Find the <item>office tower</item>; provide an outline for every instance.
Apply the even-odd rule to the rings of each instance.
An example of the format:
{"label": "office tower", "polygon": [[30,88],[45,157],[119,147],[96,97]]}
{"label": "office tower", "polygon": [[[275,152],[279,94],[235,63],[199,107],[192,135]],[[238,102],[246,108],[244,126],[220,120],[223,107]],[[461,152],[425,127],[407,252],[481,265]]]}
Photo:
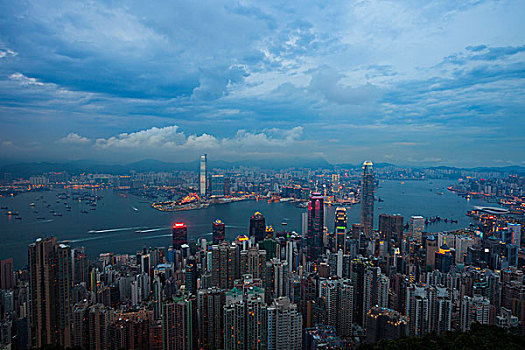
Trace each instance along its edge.
{"label": "office tower", "polygon": [[226,304],[224,308],[224,348],[232,350],[266,349],[268,340],[267,333],[268,328],[267,313],[267,308],[264,302],[264,290],[255,286],[250,286],[241,290],[235,288],[226,293]]}
{"label": "office tower", "polygon": [[211,288],[207,289],[202,289],[198,291],[198,305],[200,322],[199,323],[200,346],[203,348],[218,349],[224,348],[224,314],[223,309],[226,303],[225,296],[225,291],[221,289]]}
{"label": "office tower", "polygon": [[229,289],[233,288],[233,283],[236,278],[238,278],[239,264],[237,253],[237,247],[235,244],[231,244],[225,241],[217,245],[212,245],[212,286],[224,289]]}
{"label": "office tower", "polygon": [[422,242],[422,233],[424,232],[425,228],[425,218],[422,216],[411,216],[409,222],[409,235],[419,244],[423,243]]}
{"label": "office tower", "polygon": [[323,198],[320,193],[313,193],[308,204],[308,224],[307,245],[308,255],[311,260],[315,261],[319,258],[323,251],[323,242],[324,220],[324,211]]}
{"label": "office tower", "polygon": [[172,230],[173,248],[179,250],[181,249],[182,245],[187,244],[187,226],[183,223],[175,223],[172,228]]}
{"label": "office tower", "polygon": [[297,306],[291,303],[289,297],[281,297],[274,300],[271,306],[267,307],[268,333],[268,337],[267,350],[300,350],[302,347],[302,316],[297,310]]}
{"label": "office tower", "polygon": [[345,245],[346,241],[347,221],[347,215],[346,208],[338,207],[335,211],[335,221],[334,225],[335,243],[335,252],[341,250],[346,253],[346,249]]}
{"label": "office tower", "polygon": [[435,253],[438,252],[437,241],[436,237],[433,235],[426,237],[426,270],[429,271],[433,270],[435,266]]}
{"label": "office tower", "polygon": [[202,196],[206,196],[207,194],[207,156],[208,155],[204,154],[200,156],[200,172],[199,177],[200,195]]}
{"label": "office tower", "polygon": [[363,225],[365,234],[369,236],[373,228],[374,210],[374,174],[373,163],[370,161],[364,161],[362,169],[362,181],[360,194],[361,212],[361,224]]}
{"label": "office tower", "polygon": [[510,232],[511,240],[511,244],[515,245],[519,247],[521,246],[521,224],[511,223],[507,223],[507,227]]}
{"label": "office tower", "polygon": [[181,296],[169,302],[164,303],[163,308],[162,322],[163,338],[163,348],[166,350],[192,350],[194,346],[193,342],[194,338],[194,326],[196,314],[196,307],[195,300]]}
{"label": "office tower", "polygon": [[408,322],[407,318],[396,311],[391,309],[374,306],[367,314],[367,326],[366,335],[367,333],[366,342],[369,343],[374,343],[386,339],[396,339],[400,337],[408,335]]}
{"label": "office tower", "polygon": [[389,280],[387,276],[381,273],[381,269],[378,267],[368,267],[365,272],[364,281],[364,287],[363,310],[365,317],[368,312],[373,306],[388,307],[388,300]]}
{"label": "office tower", "polygon": [[7,259],[3,260],[0,261],[0,290],[14,289],[15,285],[13,269],[13,261],[12,257]]}
{"label": "office tower", "polygon": [[213,244],[216,245],[222,242],[225,238],[225,223],[223,222],[219,219],[216,219],[212,224]]}
{"label": "office tower", "polygon": [[264,279],[265,277],[266,259],[267,255],[265,250],[260,250],[256,247],[250,247],[246,250],[242,250],[240,253],[240,276],[248,274],[257,279]]}
{"label": "office tower", "polygon": [[435,269],[441,271],[439,272],[448,273],[451,267],[454,263],[455,259],[455,252],[449,248],[446,244],[443,244],[435,254]]}
{"label": "office tower", "polygon": [[356,259],[352,261],[351,266],[352,275],[351,279],[353,283],[354,289],[354,314],[353,321],[360,325],[364,325],[364,317],[367,313],[363,310],[364,304],[364,295],[365,273],[368,263],[360,259]]}
{"label": "office tower", "polygon": [[250,219],[249,233],[251,238],[252,238],[252,236],[256,243],[261,241],[265,239],[266,233],[266,228],[265,219],[263,215],[259,212],[255,212]]}
{"label": "office tower", "polygon": [[301,214],[301,233],[303,238],[306,238],[308,233],[308,212],[304,212],[302,213]]}
{"label": "office tower", "polygon": [[212,174],[210,183],[211,191],[211,195],[215,197],[221,197],[225,195],[225,179],[224,175],[213,175]]}
{"label": "office tower", "polygon": [[379,215],[379,231],[381,239],[387,241],[390,246],[390,244],[392,239],[394,239],[396,243],[396,246],[399,246],[403,238],[404,224],[402,215],[398,214],[391,215],[383,213]]}
{"label": "office tower", "polygon": [[30,330],[31,338],[30,342],[32,347],[41,347],[47,344],[59,344],[69,348],[71,344],[70,340],[71,314],[71,264],[70,247],[63,244],[58,244],[55,236],[44,239],[40,238],[30,245],[28,251],[30,299]]}
{"label": "office tower", "polygon": [[461,302],[460,327],[463,332],[469,329],[472,322],[479,322],[480,324],[493,325],[495,316],[495,307],[491,305],[489,300],[483,297],[477,296],[476,297],[464,296]]}

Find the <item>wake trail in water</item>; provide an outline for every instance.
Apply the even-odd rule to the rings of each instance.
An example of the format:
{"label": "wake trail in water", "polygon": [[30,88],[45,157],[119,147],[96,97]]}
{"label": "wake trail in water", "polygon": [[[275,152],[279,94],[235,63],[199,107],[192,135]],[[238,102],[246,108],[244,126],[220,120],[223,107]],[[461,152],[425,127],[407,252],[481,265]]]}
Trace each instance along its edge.
{"label": "wake trail in water", "polygon": [[103,233],[112,232],[125,231],[142,229],[145,227],[126,227],[124,228],[116,228],[100,230],[91,230],[87,232],[89,233]]}
{"label": "wake trail in water", "polygon": [[158,227],[160,228],[155,228],[143,230],[138,230],[137,233],[146,233],[158,231],[167,230],[171,228],[172,227]]}

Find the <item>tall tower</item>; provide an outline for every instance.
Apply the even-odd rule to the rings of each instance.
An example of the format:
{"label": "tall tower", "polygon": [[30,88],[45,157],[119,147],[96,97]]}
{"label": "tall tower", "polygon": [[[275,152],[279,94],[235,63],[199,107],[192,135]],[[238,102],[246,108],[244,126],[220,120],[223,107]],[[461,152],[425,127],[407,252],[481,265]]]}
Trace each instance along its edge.
{"label": "tall tower", "polygon": [[369,235],[373,228],[374,208],[374,174],[373,163],[370,161],[364,161],[362,169],[363,169],[362,178],[362,185],[360,194],[361,210],[361,223],[364,227],[364,231],[366,235]]}
{"label": "tall tower", "polygon": [[334,233],[335,235],[335,252],[341,250],[345,253],[345,246],[347,226],[347,213],[345,207],[338,207],[335,211]]}
{"label": "tall tower", "polygon": [[207,154],[203,154],[200,158],[200,173],[199,177],[200,193],[201,196],[206,196],[207,192]]}
{"label": "tall tower", "polygon": [[183,223],[175,223],[172,228],[172,232],[173,246],[174,249],[180,250],[182,245],[187,243],[187,226]]}
{"label": "tall tower", "polygon": [[254,237],[256,243],[261,241],[264,240],[266,232],[265,218],[264,217],[260,212],[256,212],[250,219],[250,225],[249,229],[250,237]]}
{"label": "tall tower", "polygon": [[39,238],[35,243],[29,245],[28,254],[30,289],[30,321],[31,347],[38,348],[48,344],[59,344],[65,347],[71,347],[71,280],[72,275],[71,268],[71,258],[70,247],[63,244],[58,244],[55,236],[44,239]]}
{"label": "tall tower", "polygon": [[308,228],[307,243],[309,255],[309,258],[313,260],[317,260],[322,253],[323,243],[324,215],[324,211],[323,198],[320,193],[313,193],[311,197],[308,206]]}
{"label": "tall tower", "polygon": [[224,241],[225,237],[225,224],[226,223],[222,222],[219,218],[212,223],[213,243],[215,245],[219,244],[220,242]]}

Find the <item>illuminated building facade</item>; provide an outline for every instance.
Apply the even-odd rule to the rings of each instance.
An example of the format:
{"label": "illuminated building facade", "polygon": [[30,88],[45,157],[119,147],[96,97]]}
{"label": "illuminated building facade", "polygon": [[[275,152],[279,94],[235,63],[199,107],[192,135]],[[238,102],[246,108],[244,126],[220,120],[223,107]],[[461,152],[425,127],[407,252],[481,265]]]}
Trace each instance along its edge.
{"label": "illuminated building facade", "polygon": [[266,228],[265,219],[263,215],[259,212],[255,212],[250,219],[250,225],[249,229],[250,237],[251,239],[253,237],[256,243],[260,241],[264,240],[266,233]]}
{"label": "illuminated building facade", "polygon": [[363,225],[365,234],[368,236],[371,232],[373,228],[374,210],[374,174],[373,163],[370,161],[364,161],[362,169],[362,182],[360,195],[361,211],[361,224]]}
{"label": "illuminated building facade", "polygon": [[317,260],[322,253],[323,249],[323,241],[324,219],[324,211],[323,198],[320,193],[312,193],[314,194],[310,197],[310,201],[308,205],[308,226],[307,243],[309,255],[310,259]]}
{"label": "illuminated building facade", "polygon": [[346,233],[347,229],[347,215],[346,208],[338,207],[335,211],[335,221],[334,225],[335,243],[335,252],[341,250],[345,252]]}
{"label": "illuminated building facade", "polygon": [[71,303],[71,279],[72,275],[70,246],[58,244],[55,237],[38,240],[29,246],[28,254],[30,298],[30,315],[29,322],[31,347],[38,348],[48,344],[59,344],[65,347],[71,347],[71,320],[72,316]]}
{"label": "illuminated building facade", "polygon": [[213,243],[214,245],[218,244],[223,241],[224,241],[225,237],[225,223],[223,222],[219,219],[216,219],[212,224]]}
{"label": "illuminated building facade", "polygon": [[183,223],[175,223],[172,228],[172,234],[173,248],[179,250],[180,250],[183,244],[187,244],[187,226]]}
{"label": "illuminated building facade", "polygon": [[202,196],[206,196],[207,194],[207,156],[208,155],[204,154],[200,156],[200,168],[199,181],[200,195]]}

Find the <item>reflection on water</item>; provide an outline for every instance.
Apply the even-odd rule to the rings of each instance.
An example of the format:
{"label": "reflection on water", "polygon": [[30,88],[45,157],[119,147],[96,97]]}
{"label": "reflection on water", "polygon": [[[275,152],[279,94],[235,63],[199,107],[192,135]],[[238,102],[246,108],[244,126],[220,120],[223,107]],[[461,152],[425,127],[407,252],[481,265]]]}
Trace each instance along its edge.
{"label": "reflection on water", "polygon": [[[306,209],[297,207],[292,203],[273,203],[269,204],[265,201],[247,201],[211,206],[206,209],[166,213],[154,210],[143,199],[130,196],[124,197],[110,190],[92,192],[103,197],[94,209],[84,202],[69,199],[56,202],[57,191],[30,193],[8,198],[0,198],[0,206],[8,206],[10,210],[18,211],[23,220],[16,220],[6,215],[0,215],[0,258],[13,257],[17,266],[25,265],[27,257],[27,246],[37,238],[53,235],[75,247],[81,245],[86,247],[88,254],[93,255],[108,251],[134,253],[145,245],[152,246],[168,246],[171,240],[169,233],[151,235],[147,233],[160,232],[169,229],[174,222],[185,222],[188,227],[189,238],[209,238],[213,221],[219,218],[225,222],[227,239],[232,239],[238,235],[248,233],[249,219],[254,212],[259,211],[265,216],[267,225],[272,225],[276,231],[284,229],[301,233],[301,215]],[[446,187],[451,181],[433,180],[431,185],[428,181],[382,181],[375,195],[383,200],[375,203],[375,226],[380,213],[401,213],[407,222],[410,215],[437,216],[457,220],[458,224],[442,223],[427,226],[427,231],[432,232],[451,230],[468,226],[470,222],[465,213],[474,206],[484,203],[474,199],[467,200],[447,191]],[[359,221],[361,208],[357,205],[347,209],[349,225]],[[326,207],[326,218],[325,223],[329,230],[333,229],[335,207]],[[54,217],[52,211],[63,213],[61,217]],[[70,205],[71,211],[63,210]],[[34,201],[35,207],[29,206]],[[438,195],[438,190],[444,193]]]}

